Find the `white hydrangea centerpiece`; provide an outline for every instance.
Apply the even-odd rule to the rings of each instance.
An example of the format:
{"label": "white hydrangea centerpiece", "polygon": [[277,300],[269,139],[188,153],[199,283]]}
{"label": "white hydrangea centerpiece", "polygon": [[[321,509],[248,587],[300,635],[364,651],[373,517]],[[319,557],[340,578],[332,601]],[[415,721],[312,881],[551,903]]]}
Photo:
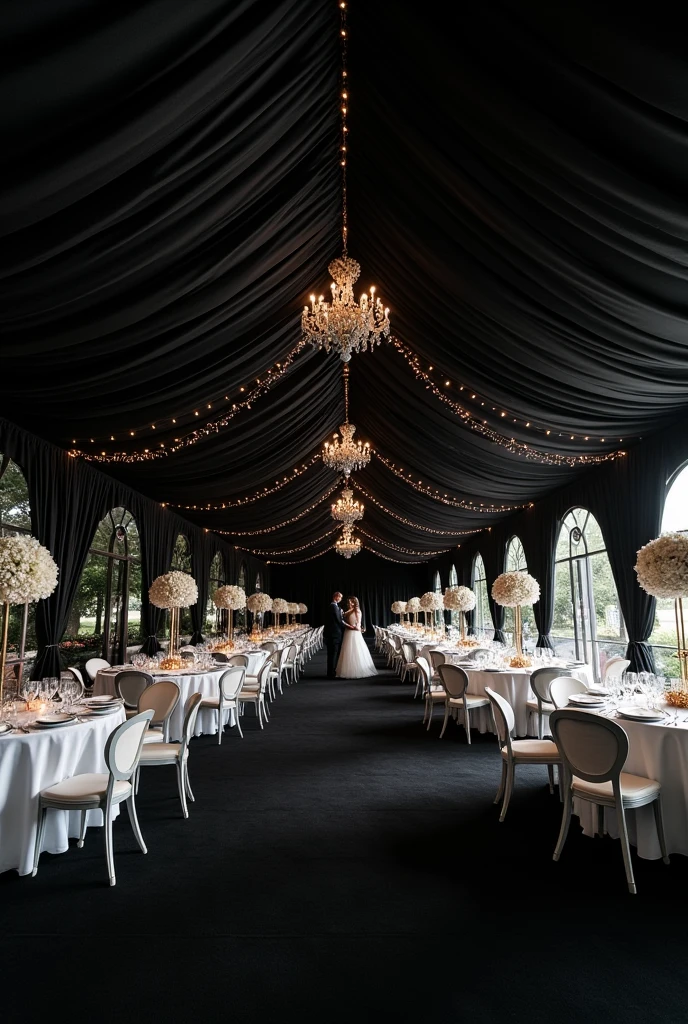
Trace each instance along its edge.
{"label": "white hydrangea centerpiece", "polygon": [[476,597],[474,593],[470,588],[463,586],[454,586],[446,589],[444,593],[443,603],[445,608],[453,612],[458,612],[460,620],[461,639],[460,643],[466,643],[466,626],[465,613],[472,610],[476,604]]}
{"label": "white hydrangea centerpiece", "polygon": [[284,614],[288,614],[289,606],[288,602],[284,599],[280,598],[275,598],[272,602],[272,611],[275,617],[275,624],[278,629],[280,625],[280,615]]}
{"label": "white hydrangea centerpiece", "polygon": [[44,599],[51,595],[57,586],[58,568],[49,551],[34,537],[23,535],[0,538],[0,603],[13,605],[31,603]]}
{"label": "white hydrangea centerpiece", "polygon": [[256,592],[247,598],[247,605],[250,611],[255,614],[262,614],[268,611],[271,611],[273,602],[271,596],[263,592]]}
{"label": "white hydrangea centerpiece", "polygon": [[401,616],[406,612],[407,602],[398,600],[393,602],[391,606],[391,610],[393,614],[397,614]]}
{"label": "white hydrangea centerpiece", "polygon": [[308,610],[308,609],[305,603],[301,602],[300,602],[298,608],[299,606],[299,614],[302,615],[307,614]]}
{"label": "white hydrangea centerpiece", "polygon": [[4,606],[4,617],[0,655],[0,706],[2,702],[7,651],[7,627],[9,620],[10,605],[33,603],[47,598],[53,593],[57,585],[59,570],[49,551],[34,537],[23,535],[0,538],[0,601]]}
{"label": "white hydrangea centerpiece", "polygon": [[165,609],[185,608],[198,602],[198,588],[195,580],[188,574],[177,570],[173,570],[156,578],[149,589],[149,600],[154,606]]}
{"label": "white hydrangea centerpiece", "polygon": [[420,601],[420,606],[424,613],[427,627],[428,623],[428,615],[431,614],[434,621],[435,612],[443,608],[443,598],[441,594],[438,594],[433,591],[428,591],[421,596]]}
{"label": "white hydrangea centerpiece", "polygon": [[663,534],[642,547],[637,553],[637,559],[635,567],[639,585],[649,594],[657,598],[668,598],[675,599],[688,597],[688,536],[681,533],[673,532]]}
{"label": "white hydrangea centerpiece", "polygon": [[413,614],[413,626],[416,627],[417,625],[418,613],[421,609],[420,603],[420,599],[418,596],[414,596],[406,602],[406,610],[408,614]]}
{"label": "white hydrangea centerpiece", "polygon": [[531,666],[531,659],[522,652],[522,622],[520,609],[524,605],[532,605],[540,599],[540,587],[538,581],[525,571],[513,571],[504,573],[497,577],[493,584],[491,593],[495,602],[501,606],[514,608],[514,645],[516,649],[516,655],[511,660],[511,666],[517,668]]}
{"label": "white hydrangea centerpiece", "polygon": [[218,588],[214,593],[212,599],[216,608],[234,611],[243,609],[246,605],[247,601],[246,594],[242,587],[231,585],[225,585]]}
{"label": "white hydrangea centerpiece", "polygon": [[677,651],[679,663],[682,695],[679,699],[683,701],[688,685],[688,650],[686,646],[684,619],[682,603],[684,597],[688,597],[688,535],[676,532],[668,532],[653,540],[638,550],[635,568],[639,584],[647,593],[656,598],[674,598],[677,635]]}

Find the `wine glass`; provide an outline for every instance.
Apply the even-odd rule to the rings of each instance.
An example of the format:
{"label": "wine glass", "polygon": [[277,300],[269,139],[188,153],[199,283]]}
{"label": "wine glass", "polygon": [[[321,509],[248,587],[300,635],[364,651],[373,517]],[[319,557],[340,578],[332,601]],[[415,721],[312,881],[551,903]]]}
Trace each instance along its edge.
{"label": "wine glass", "polygon": [[20,695],[26,704],[26,710],[29,711],[29,703],[37,697],[38,689],[38,685],[37,681],[26,679],[21,682],[19,690]]}

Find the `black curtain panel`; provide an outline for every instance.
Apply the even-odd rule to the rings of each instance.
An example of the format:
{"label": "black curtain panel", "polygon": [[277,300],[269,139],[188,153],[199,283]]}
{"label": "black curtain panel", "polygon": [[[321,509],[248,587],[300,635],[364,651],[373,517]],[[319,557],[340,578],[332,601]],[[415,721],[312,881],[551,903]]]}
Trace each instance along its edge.
{"label": "black curtain panel", "polygon": [[533,605],[535,621],[538,631],[536,646],[541,648],[554,649],[551,634],[554,612],[554,557],[559,527],[559,520],[555,514],[542,514],[546,511],[536,506],[519,517],[513,528],[522,541],[529,572],[538,580],[540,587],[540,600]]}
{"label": "black curtain panel", "polygon": [[160,513],[156,510],[154,515],[147,515],[141,540],[142,583],[141,630],[143,639],[142,652],[151,656],[161,649],[157,635],[164,626],[168,612],[152,604],[148,598],[148,592],[151,585],[157,577],[170,571],[175,542],[179,532],[179,522],[174,515]]}
{"label": "black curtain panel", "polygon": [[209,596],[210,566],[215,553],[210,544],[202,546],[194,543],[191,550],[191,558],[192,574],[197,584],[198,590],[198,602],[190,608],[193,631],[189,643],[194,646],[204,641],[203,630],[205,619],[205,611]]}

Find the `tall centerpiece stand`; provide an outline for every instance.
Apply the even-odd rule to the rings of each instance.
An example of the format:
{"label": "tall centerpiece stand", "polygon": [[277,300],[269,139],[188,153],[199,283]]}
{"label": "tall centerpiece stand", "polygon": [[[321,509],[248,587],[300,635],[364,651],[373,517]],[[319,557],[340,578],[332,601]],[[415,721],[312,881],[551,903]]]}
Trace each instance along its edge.
{"label": "tall centerpiece stand", "polygon": [[409,599],[406,603],[406,607],[407,613],[413,615],[413,630],[419,630],[418,621],[418,613],[421,609],[419,597],[416,596]]}
{"label": "tall centerpiece stand", "polygon": [[263,618],[264,614],[272,609],[272,598],[266,593],[258,591],[251,595],[247,600],[247,605],[253,616],[252,630],[250,635],[250,639],[255,642],[261,642],[263,634]]}
{"label": "tall centerpiece stand", "polygon": [[272,611],[275,618],[275,632],[281,632],[280,617],[283,614],[288,614],[289,608],[288,602],[284,599],[280,598],[275,598],[272,602]]}
{"label": "tall centerpiece stand", "polygon": [[182,668],[184,663],[179,653],[180,641],[180,610],[198,602],[198,588],[195,580],[188,574],[177,570],[173,570],[156,578],[149,589],[149,599],[151,604],[169,611],[169,641],[168,652],[159,665],[164,670],[177,670]]}
{"label": "tall centerpiece stand", "polygon": [[212,599],[216,608],[226,611],[228,615],[228,639],[216,648],[224,653],[234,650],[234,621],[233,616],[234,612],[244,609],[247,604],[246,593],[242,587],[231,585],[224,585],[216,590]]}
{"label": "tall centerpiece stand", "polygon": [[474,640],[469,643],[466,632],[466,613],[473,610],[476,604],[476,596],[470,588],[463,586],[454,586],[446,589],[444,595],[444,608],[459,615],[460,637],[457,646],[475,646]]}
{"label": "tall centerpiece stand", "polygon": [[3,618],[0,648],[0,710],[3,702],[11,605],[23,605],[45,599],[51,595],[57,586],[58,568],[50,553],[36,538],[24,535],[0,538],[0,603],[2,604]]}
{"label": "tall centerpiece stand", "polygon": [[522,621],[521,606],[526,605],[532,605],[540,599],[540,587],[538,581],[525,571],[513,571],[501,574],[494,582],[492,588],[492,597],[497,604],[504,607],[512,607],[514,611],[514,640],[515,654],[510,661],[511,668],[526,668],[532,665],[532,659],[522,651]]}
{"label": "tall centerpiece stand", "polygon": [[688,650],[686,644],[683,605],[683,598],[688,597],[688,537],[681,533],[669,532],[653,540],[639,550],[635,567],[639,585],[654,598],[669,598],[674,600],[678,670],[678,685],[674,684],[671,692],[667,694],[667,701],[675,706],[688,707]]}

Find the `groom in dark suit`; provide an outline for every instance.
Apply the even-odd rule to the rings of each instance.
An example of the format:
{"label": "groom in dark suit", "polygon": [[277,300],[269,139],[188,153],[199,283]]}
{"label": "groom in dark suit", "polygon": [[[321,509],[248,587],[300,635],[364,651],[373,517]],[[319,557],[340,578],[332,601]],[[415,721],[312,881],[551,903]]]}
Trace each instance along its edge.
{"label": "groom in dark suit", "polygon": [[324,638],[327,651],[327,678],[333,680],[336,676],[336,667],[342,643],[344,628],[341,609],[339,603],[342,599],[341,592],[335,592],[327,613],[324,634]]}

